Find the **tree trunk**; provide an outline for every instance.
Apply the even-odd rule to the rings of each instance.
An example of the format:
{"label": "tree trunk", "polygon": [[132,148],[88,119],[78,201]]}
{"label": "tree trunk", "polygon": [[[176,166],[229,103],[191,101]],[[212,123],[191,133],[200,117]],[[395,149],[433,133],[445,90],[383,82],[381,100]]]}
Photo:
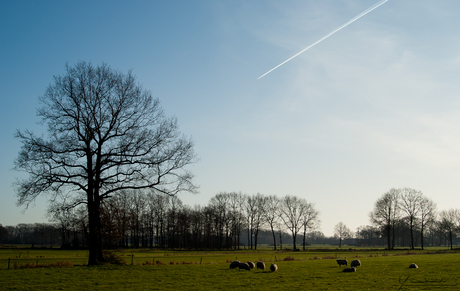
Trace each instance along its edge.
{"label": "tree trunk", "polygon": [[276,236],[273,226],[271,226],[272,233],[273,237],[274,250],[276,250]]}
{"label": "tree trunk", "polygon": [[88,203],[88,209],[89,231],[91,235],[89,237],[89,254],[88,265],[98,265],[104,262],[102,250],[101,224],[100,220],[99,203],[94,200]]}

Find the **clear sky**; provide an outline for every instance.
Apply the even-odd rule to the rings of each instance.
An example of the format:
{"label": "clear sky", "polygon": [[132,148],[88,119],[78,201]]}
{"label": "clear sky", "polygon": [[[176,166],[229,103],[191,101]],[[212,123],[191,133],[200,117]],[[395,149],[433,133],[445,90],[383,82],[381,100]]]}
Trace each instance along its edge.
{"label": "clear sky", "polygon": [[98,65],[104,62],[125,73],[132,68],[139,82],[160,99],[166,114],[177,116],[182,133],[193,137],[201,161],[191,166],[201,191],[198,195],[183,194],[179,197],[188,205],[207,204],[209,199],[220,191],[239,191],[250,194],[296,195],[314,203],[320,212],[321,230],[331,236],[336,223],[342,222],[353,230],[369,223],[368,215],[377,199],[391,188],[410,187],[421,191],[437,203],[439,210],[460,207],[460,46],[460,0],[391,0],[259,80],[259,76],[334,30],[377,2],[368,0],[277,1],[261,0],[244,1],[232,0],[178,1],[0,1],[0,223],[7,225],[45,221],[46,196],[38,200],[36,206],[21,214],[23,209],[15,205],[16,199],[12,183],[21,173],[11,171],[21,145],[14,137],[15,129],[31,129],[38,133],[44,130],[35,114],[39,98],[53,79],[53,75],[63,75],[66,62],[72,65],[81,60]]}

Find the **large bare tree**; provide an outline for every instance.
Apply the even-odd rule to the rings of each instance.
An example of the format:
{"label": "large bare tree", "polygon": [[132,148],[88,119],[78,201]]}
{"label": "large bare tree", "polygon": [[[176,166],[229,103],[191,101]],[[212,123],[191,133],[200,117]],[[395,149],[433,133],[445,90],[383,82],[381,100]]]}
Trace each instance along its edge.
{"label": "large bare tree", "polygon": [[50,193],[54,199],[61,195],[70,207],[83,203],[87,204],[90,237],[88,265],[103,263],[100,213],[102,201],[121,190],[150,188],[162,193],[173,195],[181,191],[195,191],[196,188],[192,182],[192,174],[185,169],[195,158],[192,141],[180,134],[176,118],[167,118],[161,109],[159,100],[152,98],[151,93],[138,84],[131,72],[124,74],[111,68],[105,64],[95,67],[91,63],[79,62],[73,67],[66,65],[66,73],[62,76],[55,76],[53,84],[49,85],[44,95],[39,100],[42,106],[37,110],[42,124],[47,124],[48,138],[38,136],[29,131],[18,131],[16,135],[23,145],[15,162],[15,169],[28,172],[28,178],[18,180],[16,186],[19,205],[28,205],[38,196],[44,193]]}

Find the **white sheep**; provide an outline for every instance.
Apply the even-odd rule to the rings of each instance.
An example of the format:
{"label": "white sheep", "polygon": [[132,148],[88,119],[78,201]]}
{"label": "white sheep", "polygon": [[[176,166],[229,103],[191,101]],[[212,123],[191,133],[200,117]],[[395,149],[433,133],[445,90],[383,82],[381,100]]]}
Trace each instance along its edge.
{"label": "white sheep", "polygon": [[270,267],[270,270],[273,272],[277,271],[278,267],[276,264],[272,263]]}
{"label": "white sheep", "polygon": [[252,270],[255,266],[255,265],[252,261],[248,261],[247,263]]}
{"label": "white sheep", "polygon": [[356,268],[354,267],[351,267],[343,269],[343,272],[356,272]]}
{"label": "white sheep", "polygon": [[418,265],[414,263],[413,263],[408,267],[411,268],[418,268]]}

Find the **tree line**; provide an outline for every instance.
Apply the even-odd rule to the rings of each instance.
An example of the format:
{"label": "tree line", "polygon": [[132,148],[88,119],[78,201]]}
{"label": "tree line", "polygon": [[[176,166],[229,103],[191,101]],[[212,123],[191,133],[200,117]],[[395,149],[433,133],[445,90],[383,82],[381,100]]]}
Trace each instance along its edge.
{"label": "tree line", "polygon": [[460,234],[460,211],[456,209],[445,210],[438,212],[436,204],[429,198],[424,195],[421,191],[409,188],[402,188],[398,189],[392,188],[375,201],[373,210],[369,215],[371,226],[363,226],[358,229],[356,235],[359,238],[365,238],[370,239],[375,235],[386,241],[386,245],[388,249],[393,249],[397,246],[407,246],[413,249],[419,245],[423,250],[426,245],[444,245],[449,244],[452,249],[457,235]]}
{"label": "tree line", "polygon": [[[283,241],[293,244],[295,249],[299,243],[299,234],[301,234],[300,243],[305,247],[308,243],[309,234],[320,226],[319,213],[312,204],[301,198],[289,195],[279,198],[277,196],[257,194],[251,195],[233,192],[229,193],[220,193],[211,198],[207,206],[196,205],[192,207],[184,204],[177,196],[165,195],[156,191],[136,190],[125,190],[104,201],[101,211],[101,230],[104,248],[130,247],[216,249],[238,249],[244,246],[256,250],[261,236],[276,249],[282,246]],[[89,238],[87,211],[81,206],[70,208],[51,204],[48,210],[48,217],[58,231],[53,231],[53,238],[58,239],[63,247],[80,247],[87,246]],[[22,240],[23,243],[35,243],[37,238],[36,231],[29,231],[28,240]],[[28,227],[32,229],[37,228],[39,224],[35,224]],[[9,227],[9,234],[18,232]],[[24,233],[22,227],[19,232]]]}
{"label": "tree line", "polygon": [[[255,194],[251,195],[234,192],[225,192],[214,195],[205,207],[200,205],[190,206],[185,204],[176,196],[169,196],[155,191],[139,190],[123,191],[104,201],[101,213],[103,243],[105,248],[136,248],[225,249],[256,248],[261,244],[268,244],[275,249],[282,248],[284,243],[295,249],[300,245],[304,248],[311,244],[338,244],[340,248],[343,242],[348,245],[369,246],[379,246],[386,245],[389,250],[398,247],[416,247],[448,245],[452,248],[454,243],[458,243],[457,235],[460,234],[460,211],[455,209],[437,212],[435,203],[416,190],[406,188],[402,189],[392,189],[378,198],[369,216],[371,224],[358,227],[356,231],[352,231],[341,221],[334,227],[334,237],[326,237],[319,229],[320,224],[319,213],[311,203],[299,197],[288,195],[280,198],[274,195]],[[66,248],[82,248],[88,246],[89,237],[87,212],[82,205],[74,208],[51,205],[48,210],[48,217],[52,223],[20,224],[16,226],[0,226],[0,244],[19,244],[59,246]]]}

